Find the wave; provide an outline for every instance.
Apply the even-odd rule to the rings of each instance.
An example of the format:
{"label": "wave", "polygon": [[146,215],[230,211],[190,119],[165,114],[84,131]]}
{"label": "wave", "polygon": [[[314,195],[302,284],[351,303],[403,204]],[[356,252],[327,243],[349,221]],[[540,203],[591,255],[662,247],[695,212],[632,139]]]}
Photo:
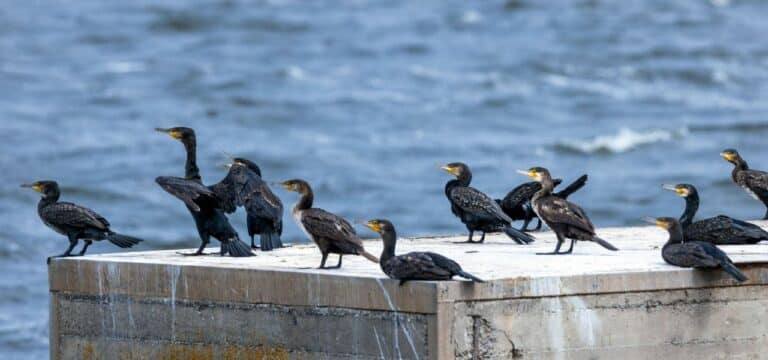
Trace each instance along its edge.
{"label": "wave", "polygon": [[655,129],[642,131],[638,131],[627,128],[623,128],[614,134],[597,136],[591,139],[579,141],[566,141],[555,144],[555,149],[561,151],[566,152],[587,154],[598,153],[624,153],[645,145],[662,142],[667,142],[688,135],[688,128],[683,128],[674,130],[662,129]]}

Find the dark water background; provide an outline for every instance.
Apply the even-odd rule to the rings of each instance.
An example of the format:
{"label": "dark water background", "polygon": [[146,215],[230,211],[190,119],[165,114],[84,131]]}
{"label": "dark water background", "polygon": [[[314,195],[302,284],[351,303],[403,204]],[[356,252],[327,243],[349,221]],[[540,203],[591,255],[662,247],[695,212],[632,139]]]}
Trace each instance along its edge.
{"label": "dark water background", "polygon": [[[584,172],[591,174],[588,187],[572,199],[582,204],[598,226],[636,224],[640,215],[675,215],[681,211],[683,201],[659,189],[661,182],[691,181],[703,194],[702,213],[754,218],[762,216],[763,208],[729,182],[730,167],[717,156],[722,147],[738,147],[755,168],[768,168],[766,153],[768,89],[768,1],[487,1],[272,1],[171,1],[15,1],[0,7],[0,310],[0,353],[12,359],[47,357],[48,307],[45,256],[64,251],[66,241],[43,226],[36,214],[37,193],[17,188],[19,183],[51,177],[62,183],[65,199],[90,206],[109,218],[116,230],[147,238],[139,250],[193,247],[198,243],[190,217],[183,205],[154,184],[155,175],[182,175],[182,146],[151,130],[157,126],[188,125],[198,130],[203,179],[214,183],[223,175],[221,150],[256,160],[270,181],[303,176],[316,187],[317,205],[354,219],[385,216],[395,221],[402,236],[463,232],[463,227],[451,216],[442,188],[448,177],[434,167],[438,163],[461,160],[473,166],[476,186],[499,197],[523,179],[512,170],[537,165],[549,166],[555,175],[570,179]],[[285,238],[290,241],[305,241],[287,216]],[[240,212],[232,220],[243,234],[244,218]],[[296,199],[295,195],[279,191],[288,207]],[[105,244],[96,244],[93,252],[115,250]]]}

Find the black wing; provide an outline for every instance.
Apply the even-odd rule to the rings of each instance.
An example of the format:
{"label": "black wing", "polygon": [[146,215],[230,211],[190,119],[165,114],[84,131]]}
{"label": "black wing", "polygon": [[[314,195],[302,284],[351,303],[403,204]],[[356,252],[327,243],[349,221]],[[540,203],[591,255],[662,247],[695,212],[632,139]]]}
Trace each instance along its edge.
{"label": "black wing", "polygon": [[201,206],[206,206],[219,207],[219,199],[213,190],[203,185],[199,182],[178,177],[164,176],[156,177],[156,182],[166,191],[184,202],[188,207],[197,212],[201,211]]}
{"label": "black wing", "polygon": [[451,191],[450,196],[452,204],[464,211],[479,217],[493,218],[506,221],[511,224],[512,220],[502,210],[499,204],[488,196],[476,189],[469,187],[456,187]]}
{"label": "black wing", "polygon": [[763,240],[768,240],[768,233],[756,225],[722,215],[694,222],[685,228],[685,232],[686,238],[691,239],[710,242],[717,244],[747,244],[756,243]]}
{"label": "black wing", "polygon": [[560,191],[553,194],[555,196],[565,199],[567,199],[570,195],[579,190],[585,185],[588,179],[588,175],[584,174],[576,180],[570,184],[564,189]]}
{"label": "black wing", "polygon": [[66,227],[87,228],[95,228],[101,230],[108,230],[110,223],[96,212],[87,208],[75,204],[64,202],[59,202],[43,207],[40,211],[40,216],[47,222],[56,226]]}
{"label": "black wing", "polygon": [[549,196],[537,200],[538,213],[547,223],[555,223],[573,226],[584,231],[594,234],[594,227],[590,220],[579,206],[559,197]]}
{"label": "black wing", "polygon": [[334,214],[318,208],[310,208],[302,211],[301,220],[305,230],[315,237],[320,237],[328,239],[334,242],[334,245],[345,251],[352,253],[356,253],[363,249],[362,242],[357,235],[353,227],[344,219]]}
{"label": "black wing", "polygon": [[[385,263],[385,268],[388,275],[394,279],[413,280],[442,280],[449,279],[454,273],[441,266],[433,258],[435,254],[420,252],[412,252],[406,254],[394,257]],[[451,260],[443,257],[444,259]]]}
{"label": "black wing", "polygon": [[768,198],[768,173],[762,171],[754,170],[748,170],[740,172],[743,174],[744,178],[745,185],[760,199],[764,199]]}

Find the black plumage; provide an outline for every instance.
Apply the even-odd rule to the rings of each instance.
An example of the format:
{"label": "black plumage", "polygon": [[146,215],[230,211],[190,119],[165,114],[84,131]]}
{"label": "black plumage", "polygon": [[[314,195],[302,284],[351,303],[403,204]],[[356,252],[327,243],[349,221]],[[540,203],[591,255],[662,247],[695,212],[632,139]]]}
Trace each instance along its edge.
{"label": "black plumage", "polygon": [[[299,193],[301,197],[291,210],[296,223],[304,232],[318,247],[321,252],[322,257],[319,269],[341,268],[343,255],[360,255],[375,263],[379,263],[379,259],[365,250],[361,241],[353,227],[345,220],[339,216],[319,208],[313,208],[314,195],[310,186],[306,181],[298,179],[285,181],[282,185],[285,189]],[[339,260],[336,266],[330,267],[325,266],[327,258],[330,253],[339,254]]]}
{"label": "black plumage", "polygon": [[402,286],[406,281],[417,280],[437,281],[444,280],[450,280],[456,275],[477,282],[484,281],[464,271],[458,263],[444,256],[431,252],[412,252],[401,255],[395,255],[397,237],[395,228],[389,220],[375,219],[365,223],[366,227],[380,234],[384,243],[384,247],[380,259],[380,267],[389,278],[400,280]]}
{"label": "black plumage", "polygon": [[[595,242],[607,249],[614,251],[619,250],[603,239],[599,238],[596,234],[592,223],[583,210],[578,206],[560,197],[554,196],[552,192],[554,185],[548,170],[541,167],[535,167],[525,171],[518,171],[540,183],[542,187],[533,197],[531,201],[534,210],[539,218],[543,220],[557,236],[557,244],[555,250],[547,255],[568,254],[572,252],[576,240]],[[559,251],[566,238],[572,239],[569,249],[563,253]]]}
{"label": "black plumage", "polygon": [[[467,165],[459,162],[448,164],[440,167],[457,178],[446,182],[445,193],[451,204],[451,210],[466,226],[469,232],[468,243],[480,243],[484,242],[486,232],[502,232],[519,244],[527,244],[534,241],[533,237],[515,229],[510,224],[514,221],[503,212],[500,205],[487,195],[476,189],[469,186],[472,178],[472,173]],[[480,241],[473,241],[473,235],[475,231],[481,231],[482,235]]]}
{"label": "black plumage", "polygon": [[[530,201],[534,194],[540,190],[542,185],[537,182],[533,181],[521,184],[513,189],[501,200],[496,200],[500,205],[505,214],[514,220],[523,220],[524,222],[520,230],[527,231],[529,223],[534,219],[538,220],[535,230],[541,229],[542,223],[533,210]],[[585,174],[562,190],[552,195],[566,199],[573,193],[582,188],[586,183],[588,176]],[[555,188],[563,181],[560,179],[553,179]]]}
{"label": "black plumage", "polygon": [[[156,177],[156,181],[164,190],[178,198],[185,203],[195,222],[202,243],[196,252],[182,255],[205,255],[204,250],[212,237],[221,242],[220,255],[229,254],[234,257],[245,257],[253,255],[249,246],[241,241],[239,236],[226,217],[225,212],[234,212],[236,208],[231,192],[224,191],[227,186],[214,185],[210,187],[203,185],[196,161],[196,136],[194,130],[186,127],[177,127],[169,129],[156,129],[161,132],[166,133],[175,139],[181,141],[186,150],[185,178],[165,176]],[[222,182],[229,181],[226,177]]]}
{"label": "black plumage", "polygon": [[664,189],[675,191],[677,194],[685,199],[686,205],[685,209],[679,220],[684,232],[685,239],[704,241],[722,245],[755,244],[761,241],[768,240],[768,232],[756,225],[747,222],[722,215],[693,222],[693,220],[700,204],[700,199],[697,189],[692,184],[680,184],[676,185],[663,185]]}
{"label": "black plumage", "polygon": [[734,165],[732,172],[732,180],[753,197],[764,204],[766,207],[766,212],[762,220],[768,220],[768,172],[750,169],[747,163],[735,149],[726,149],[720,154],[724,159]]}
{"label": "black plumage", "polygon": [[665,229],[669,232],[669,239],[662,248],[662,257],[666,263],[676,266],[690,268],[721,268],[740,283],[749,280],[734,264],[730,258],[720,249],[715,245],[709,242],[693,240],[689,240],[684,237],[683,229],[679,222],[675,219],[670,217],[663,217],[661,218],[644,218],[645,221]]}
{"label": "black plumage", "polygon": [[[259,248],[263,251],[270,251],[284,246],[281,240],[283,225],[282,221],[283,205],[281,201],[271,190],[261,177],[261,171],[257,164],[244,158],[233,158],[233,163],[229,164],[230,170],[226,178],[216,185],[221,193],[226,193],[226,197],[232,201],[236,206],[243,206],[247,214],[247,226],[252,248]],[[255,245],[253,237],[258,234],[260,235],[260,246]]]}
{"label": "black plumage", "polygon": [[93,241],[107,240],[117,246],[123,248],[129,248],[139,243],[142,239],[116,233],[111,230],[109,222],[102,216],[90,209],[68,202],[59,202],[60,194],[59,185],[54,181],[47,180],[21,185],[41,193],[41,199],[38,204],[38,213],[43,223],[58,233],[67,236],[70,243],[66,251],[57,257],[63,257],[72,256],[71,252],[75,247],[80,239],[84,240],[84,245],[78,255],[83,256]]}

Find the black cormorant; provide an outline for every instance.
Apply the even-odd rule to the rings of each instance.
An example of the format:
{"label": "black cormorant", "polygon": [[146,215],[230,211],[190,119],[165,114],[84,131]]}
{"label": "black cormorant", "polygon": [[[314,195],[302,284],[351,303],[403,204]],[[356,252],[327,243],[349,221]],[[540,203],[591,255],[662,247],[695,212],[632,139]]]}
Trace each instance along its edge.
{"label": "black cormorant", "polygon": [[227,177],[227,181],[216,185],[222,187],[222,191],[234,192],[236,205],[245,207],[247,215],[247,226],[252,248],[258,248],[254,242],[254,236],[260,233],[260,247],[263,252],[283,247],[281,239],[283,225],[282,221],[283,205],[280,199],[274,194],[266,183],[262,180],[260,168],[252,161],[242,158],[233,158],[232,163],[227,165],[230,169],[230,173]]}
{"label": "black cormorant", "polygon": [[738,152],[734,149],[727,149],[720,153],[724,159],[734,165],[732,176],[733,181],[741,187],[748,193],[756,199],[762,202],[766,207],[766,212],[762,220],[768,220],[768,173],[763,171],[749,169],[747,162],[741,158]]}
{"label": "black cormorant", "polygon": [[664,189],[675,191],[677,194],[685,199],[686,205],[685,209],[679,220],[684,232],[685,239],[704,241],[723,245],[754,244],[768,239],[768,233],[758,226],[750,223],[722,215],[693,222],[693,220],[699,206],[699,197],[697,189],[693,185],[687,184],[679,184],[677,185],[663,185]]}
{"label": "black cormorant", "polygon": [[59,233],[68,237],[70,244],[65,252],[55,257],[63,257],[72,256],[71,253],[81,238],[85,244],[77,256],[83,256],[93,241],[100,241],[105,239],[121,248],[129,248],[144,240],[137,238],[116,233],[110,229],[110,223],[102,216],[90,209],[68,202],[59,202],[60,194],[59,185],[54,181],[46,180],[20,186],[30,188],[41,194],[41,199],[38,204],[38,213],[44,224]]}
{"label": "black cormorant", "polygon": [[[527,231],[529,224],[535,217],[538,221],[535,231],[541,229],[542,223],[533,210],[530,201],[534,194],[540,190],[542,185],[537,182],[533,181],[521,184],[513,189],[501,200],[496,200],[500,205],[503,211],[513,220],[523,220],[524,222],[520,230]],[[585,174],[569,185],[564,189],[552,195],[566,199],[573,193],[582,188],[589,177]],[[563,181],[560,179],[553,179],[555,188]]]}
{"label": "black cormorant", "polygon": [[[533,237],[515,229],[510,224],[514,221],[503,212],[500,205],[490,197],[476,189],[469,186],[472,179],[472,173],[467,165],[459,162],[444,164],[441,168],[457,178],[447,182],[445,186],[445,193],[451,204],[451,210],[466,226],[469,231],[468,243],[480,243],[484,241],[486,232],[497,232],[502,231],[513,240],[519,244],[527,244],[534,241]],[[472,241],[474,231],[481,231],[482,235],[479,241]]]}
{"label": "black cormorant", "polygon": [[484,282],[484,281],[464,271],[458,263],[442,255],[430,252],[411,252],[403,255],[395,256],[397,237],[395,229],[390,221],[381,219],[368,220],[364,225],[373,231],[380,234],[384,243],[384,247],[380,259],[380,267],[389,278],[400,280],[400,285],[412,280],[425,280],[429,281],[440,280],[450,280],[456,275],[477,282]]}
{"label": "black cormorant", "polygon": [[[341,268],[343,255],[360,255],[375,263],[379,263],[379,259],[365,250],[361,241],[353,227],[345,220],[339,216],[319,208],[312,207],[314,198],[313,192],[310,186],[306,181],[299,179],[291,179],[281,184],[287,190],[299,193],[301,197],[293,207],[292,213],[296,223],[304,232],[320,249],[322,257],[319,269]],[[339,260],[337,266],[329,267],[324,266],[329,253],[339,254]]]}
{"label": "black cormorant", "polygon": [[237,233],[228,220],[224,212],[232,213],[236,210],[235,204],[228,198],[229,194],[221,192],[217,193],[215,185],[211,187],[204,186],[196,162],[196,137],[193,129],[184,127],[176,127],[168,129],[156,129],[157,131],[165,133],[177,140],[181,141],[186,150],[185,178],[162,176],[156,178],[156,182],[166,191],[184,202],[192,215],[202,242],[197,252],[182,255],[205,255],[204,250],[212,236],[221,242],[220,255],[229,254],[234,257],[245,257],[253,255],[249,246],[241,241]]}
{"label": "black cormorant", "polygon": [[[572,252],[576,240],[596,242],[608,250],[617,251],[618,249],[595,234],[594,226],[580,207],[562,198],[552,195],[554,184],[547,169],[540,167],[535,167],[528,170],[517,170],[522,174],[528,176],[542,185],[542,189],[535,194],[531,200],[534,210],[539,218],[543,220],[552,231],[556,234],[558,242],[554,251],[550,253],[543,253],[547,255],[568,254]],[[570,248],[564,252],[559,251],[566,238],[571,238]]]}
{"label": "black cormorant", "polygon": [[647,217],[642,220],[666,229],[669,233],[669,239],[662,248],[662,257],[667,264],[682,267],[705,268],[715,268],[720,267],[739,282],[743,282],[749,279],[733,264],[731,259],[720,249],[712,243],[701,241],[694,241],[686,240],[684,236],[682,227],[675,218],[667,217],[653,218]]}

